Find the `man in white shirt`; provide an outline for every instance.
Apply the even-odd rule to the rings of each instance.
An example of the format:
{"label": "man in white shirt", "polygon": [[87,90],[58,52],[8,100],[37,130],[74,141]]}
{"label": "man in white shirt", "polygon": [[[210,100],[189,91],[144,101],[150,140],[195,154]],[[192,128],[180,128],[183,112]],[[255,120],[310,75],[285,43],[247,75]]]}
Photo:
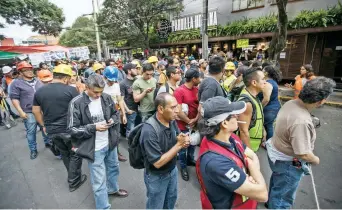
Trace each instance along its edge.
{"label": "man in white shirt", "polygon": [[120,189],[118,184],[119,168],[119,164],[117,152],[118,141],[120,136],[117,130],[120,123],[120,117],[118,112],[114,107],[114,103],[111,96],[103,92],[106,83],[100,75],[95,74],[88,77],[86,84],[86,91],[82,94],[76,97],[70,102],[68,118],[68,128],[72,137],[73,152],[88,160],[88,164],[90,171],[92,188],[94,193],[96,209],[107,209],[111,207],[108,200],[108,195],[112,195],[118,197],[128,197],[128,191]]}

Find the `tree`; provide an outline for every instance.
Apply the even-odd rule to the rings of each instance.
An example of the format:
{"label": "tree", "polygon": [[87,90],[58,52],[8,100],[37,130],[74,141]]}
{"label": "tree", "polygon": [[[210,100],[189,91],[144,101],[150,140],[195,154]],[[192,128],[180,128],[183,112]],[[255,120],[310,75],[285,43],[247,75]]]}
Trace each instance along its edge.
{"label": "tree", "polygon": [[277,5],[278,9],[278,19],[277,28],[274,34],[270,43],[269,52],[269,58],[272,60],[278,60],[279,55],[281,51],[283,51],[286,46],[287,34],[288,18],[286,12],[286,8],[288,1],[289,0],[276,0]]}
{"label": "tree", "polygon": [[92,18],[84,17],[81,16],[76,19],[71,28],[70,28],[62,34],[59,40],[59,44],[63,46],[70,47],[88,46],[90,50],[91,51],[95,51],[96,41],[96,39],[94,27],[94,22]]}
{"label": "tree", "polygon": [[98,20],[99,25],[101,29],[106,35],[106,39],[127,39],[129,43],[135,44],[145,48],[149,48],[150,33],[152,32],[154,26],[160,18],[165,17],[168,12],[179,13],[183,8],[182,1],[176,0],[106,0],[103,4],[104,7],[101,11]]}
{"label": "tree", "polygon": [[[0,0],[0,16],[4,18],[8,24],[13,24],[18,23],[21,25],[27,25],[32,27],[32,31],[48,35],[58,36],[62,29],[62,25],[65,20],[62,9],[47,0]],[[4,28],[4,25],[0,23],[0,27]]]}

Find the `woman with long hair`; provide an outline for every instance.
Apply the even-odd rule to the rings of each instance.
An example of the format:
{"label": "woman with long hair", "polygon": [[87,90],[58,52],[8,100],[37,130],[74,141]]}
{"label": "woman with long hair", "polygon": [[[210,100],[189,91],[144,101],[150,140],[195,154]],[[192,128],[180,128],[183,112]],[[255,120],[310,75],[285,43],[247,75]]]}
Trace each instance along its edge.
{"label": "woman with long hair", "polygon": [[279,111],[281,107],[281,105],[278,98],[278,84],[281,80],[281,72],[271,65],[267,66],[263,69],[266,78],[265,78],[267,82],[266,85],[261,94],[257,95],[262,102],[264,115],[264,126],[267,134],[266,136],[266,140],[270,139],[273,135],[273,124]]}
{"label": "woman with long hair", "polygon": [[286,87],[294,89],[294,99],[297,99],[301,90],[302,90],[306,82],[315,78],[317,77],[314,75],[314,71],[312,65],[308,64],[305,65],[301,66],[300,73],[300,75],[297,75],[295,78],[295,83],[293,86],[290,82],[290,84],[285,84]]}

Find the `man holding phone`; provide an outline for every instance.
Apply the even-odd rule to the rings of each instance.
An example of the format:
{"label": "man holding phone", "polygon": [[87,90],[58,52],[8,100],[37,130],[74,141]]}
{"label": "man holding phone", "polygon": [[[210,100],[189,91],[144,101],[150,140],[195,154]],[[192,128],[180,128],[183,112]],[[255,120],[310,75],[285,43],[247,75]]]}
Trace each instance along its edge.
{"label": "man holding phone", "polygon": [[113,100],[110,95],[103,93],[105,82],[100,75],[95,74],[88,77],[86,84],[86,91],[82,94],[76,97],[70,102],[69,109],[68,127],[73,139],[73,152],[88,160],[91,178],[91,182],[94,194],[96,209],[107,209],[111,206],[108,200],[108,195],[112,195],[116,197],[128,197],[127,191],[119,188],[118,182],[119,170],[119,164],[117,148],[119,137],[118,127],[120,126],[120,117],[119,112],[115,109]]}
{"label": "man holding phone", "polygon": [[154,66],[150,63],[148,63],[143,65],[143,75],[134,82],[132,87],[133,91],[133,94],[134,102],[139,103],[140,103],[139,109],[139,113],[142,119],[142,122],[144,122],[155,113],[154,100],[154,91],[157,83],[155,79],[154,77],[153,79],[154,70]]}

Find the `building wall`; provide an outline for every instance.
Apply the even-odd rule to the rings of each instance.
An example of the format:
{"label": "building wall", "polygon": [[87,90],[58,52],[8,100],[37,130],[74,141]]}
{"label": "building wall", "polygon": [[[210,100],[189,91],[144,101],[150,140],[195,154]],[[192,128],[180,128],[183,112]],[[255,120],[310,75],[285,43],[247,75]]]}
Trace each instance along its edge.
{"label": "building wall", "polygon": [[[277,13],[277,5],[270,5],[271,0],[265,0],[264,7],[262,8],[252,9],[245,11],[232,12],[233,0],[209,0],[209,11],[217,11],[218,24],[225,25],[227,22],[241,19],[245,17],[251,18],[255,18],[273,13]],[[302,1],[289,2],[287,6],[287,10],[289,18],[290,19],[297,15],[301,10],[321,9],[325,9],[329,6],[337,5],[338,0],[300,0]],[[180,17],[198,14],[203,12],[203,0],[183,0],[184,10],[180,15]]]}

